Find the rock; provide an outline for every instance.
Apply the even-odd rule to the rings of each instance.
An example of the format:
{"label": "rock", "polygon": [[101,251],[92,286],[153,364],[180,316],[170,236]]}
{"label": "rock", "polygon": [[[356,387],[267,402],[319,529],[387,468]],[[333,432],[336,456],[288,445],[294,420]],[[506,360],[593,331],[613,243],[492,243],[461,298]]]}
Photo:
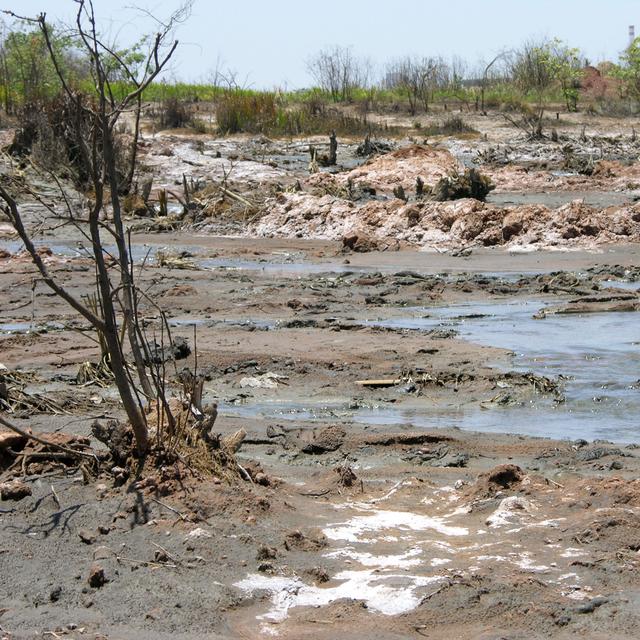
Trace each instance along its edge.
{"label": "rock", "polygon": [[313,441],[303,446],[302,451],[308,454],[320,454],[337,450],[343,444],[346,432],[343,428],[337,425],[333,425],[323,429],[320,433],[316,435]]}
{"label": "rock", "polygon": [[165,550],[161,549],[156,549],[155,552],[154,557],[154,561],[158,563],[165,563],[169,561],[170,559],[168,554]]}
{"label": "rock", "polygon": [[241,429],[232,434],[227,436],[220,439],[221,444],[229,451],[234,454],[238,452],[247,434],[245,429]]}
{"label": "rock", "polygon": [[108,489],[107,485],[100,483],[102,484],[97,484],[95,488],[96,492],[96,497],[98,500],[102,500],[106,495],[108,491]]}
{"label": "rock", "polygon": [[57,602],[60,598],[62,594],[62,587],[58,585],[52,589],[49,595],[49,598],[51,602]]}
{"label": "rock", "polygon": [[[91,426],[91,430],[94,437],[101,442],[106,445],[110,452],[115,465],[122,467],[126,466],[127,461],[132,449],[133,437],[132,429],[128,425],[112,419],[105,423],[95,420]],[[106,493],[106,485],[97,485],[96,490],[100,487],[105,487],[104,492]]]}
{"label": "rock", "polygon": [[488,472],[478,476],[477,485],[485,489],[490,493],[494,493],[501,490],[512,488],[520,483],[525,476],[524,472],[519,466],[511,464],[503,464],[495,467]]}
{"label": "rock", "polygon": [[339,467],[337,467],[333,470],[339,475],[339,484],[345,487],[351,487],[356,482],[357,478],[356,474],[349,465],[342,465]]}
{"label": "rock", "polygon": [[273,389],[278,388],[278,380],[283,377],[270,371],[262,375],[250,377],[244,377],[240,379],[239,384],[240,388],[250,388]]}
{"label": "rock", "polygon": [[19,480],[13,480],[13,481],[0,484],[0,499],[5,500],[13,500],[18,501],[28,496],[32,495],[32,488],[24,482]]}
{"label": "rock", "polygon": [[594,612],[596,609],[605,604],[609,601],[606,597],[602,596],[598,596],[580,605],[576,609],[576,613],[586,614]]}
{"label": "rock", "polygon": [[494,528],[520,521],[525,516],[530,515],[537,510],[537,506],[528,500],[518,496],[511,496],[501,501],[497,510],[487,518],[486,523],[490,527]]}
{"label": "rock", "polygon": [[440,179],[434,186],[432,190],[432,195],[435,201],[443,201],[460,199],[465,198],[471,198],[484,201],[491,190],[495,189],[495,185],[491,181],[489,177],[482,174],[476,169],[473,168],[465,170],[462,174],[454,172]]}
{"label": "rock", "polygon": [[208,531],[200,527],[194,529],[185,536],[186,541],[199,539],[206,538],[212,538],[212,534]]}
{"label": "rock", "polygon": [[12,431],[6,431],[2,430],[4,431],[0,431],[0,451],[9,448],[13,450],[21,449],[27,442],[27,438],[20,435]]}
{"label": "rock", "polygon": [[502,235],[505,242],[517,235],[520,234],[524,226],[524,217],[521,212],[515,211],[514,212],[510,212],[504,217],[502,225]]}
{"label": "rock", "polygon": [[85,544],[90,545],[96,542],[96,535],[92,532],[86,529],[81,529],[83,530],[78,531],[78,535],[81,541]]}
{"label": "rock", "polygon": [[88,580],[89,586],[93,588],[101,588],[107,581],[103,567],[97,563],[93,563],[90,568]]}
{"label": "rock", "polygon": [[178,335],[169,346],[164,346],[154,343],[150,348],[150,363],[146,364],[160,364],[167,362],[175,361],[187,358],[191,353],[191,349],[186,338]]}
{"label": "rock", "polygon": [[351,250],[355,252],[368,252],[378,250],[379,246],[377,240],[360,232],[353,232],[343,236],[342,239],[343,248]]}
{"label": "rock", "polygon": [[299,530],[292,530],[285,535],[284,545],[287,550],[296,549],[302,551],[316,551],[326,547],[328,543],[325,535],[319,530],[311,530],[306,535]]}
{"label": "rock", "polygon": [[316,581],[319,583],[325,583],[329,581],[330,577],[328,572],[325,567],[318,566],[310,569],[305,572],[312,577]]}
{"label": "rock", "polygon": [[257,556],[257,560],[264,560],[275,559],[277,556],[277,551],[274,547],[270,547],[266,545],[261,545],[258,549]]}
{"label": "rock", "polygon": [[98,546],[95,550],[93,554],[93,560],[104,560],[109,558],[113,556],[113,551],[109,547],[105,546]]}
{"label": "rock", "polygon": [[254,482],[262,486],[268,486],[272,483],[271,482],[268,476],[263,472],[258,472],[254,477]]}

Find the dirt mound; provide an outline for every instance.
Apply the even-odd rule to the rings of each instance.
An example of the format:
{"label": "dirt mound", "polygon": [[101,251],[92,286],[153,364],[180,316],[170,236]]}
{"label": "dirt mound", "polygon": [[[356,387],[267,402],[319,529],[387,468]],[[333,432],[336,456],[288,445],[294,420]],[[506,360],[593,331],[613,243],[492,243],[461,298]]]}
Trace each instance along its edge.
{"label": "dirt mound", "polygon": [[373,194],[391,195],[396,188],[400,186],[409,194],[415,189],[417,177],[421,179],[424,184],[432,186],[441,179],[459,170],[459,163],[447,149],[420,145],[411,145],[371,159],[349,172],[333,175],[322,173],[315,174],[306,181],[309,186],[334,191],[344,188],[366,188]]}
{"label": "dirt mound", "polygon": [[616,191],[622,191],[628,189],[630,183],[636,183],[640,178],[640,163],[627,164],[614,160],[607,160],[603,159],[591,163],[590,175],[574,173],[567,175],[552,172],[547,169],[534,169],[520,165],[510,163],[504,166],[497,167],[486,165],[482,166],[482,171],[487,174],[496,185],[496,192],[516,192],[589,191],[597,190]]}
{"label": "dirt mound", "polygon": [[271,237],[311,237],[336,240],[344,239],[345,245],[360,250],[387,248],[394,242],[407,245],[432,246],[449,248],[472,244],[482,246],[505,245],[542,248],[567,245],[589,247],[608,242],[628,242],[640,240],[640,204],[614,206],[599,210],[578,200],[554,209],[541,205],[524,205],[506,208],[469,199],[446,202],[420,201],[408,203],[398,199],[376,200],[357,202],[329,195],[320,197],[306,193],[282,194],[270,204],[267,215],[249,228],[249,233]]}
{"label": "dirt mound", "polygon": [[474,486],[472,488],[472,492],[476,495],[491,496],[501,491],[518,489],[525,477],[525,473],[519,466],[512,464],[501,464],[487,472],[479,475]]}

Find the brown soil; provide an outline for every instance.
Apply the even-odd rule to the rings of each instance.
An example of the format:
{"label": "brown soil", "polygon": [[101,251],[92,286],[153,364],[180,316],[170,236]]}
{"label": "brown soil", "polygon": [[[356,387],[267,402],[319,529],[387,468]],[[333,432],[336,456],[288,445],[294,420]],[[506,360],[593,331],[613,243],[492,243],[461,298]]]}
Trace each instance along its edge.
{"label": "brown soil", "polygon": [[[574,638],[637,638],[640,591],[637,584],[640,512],[637,446],[463,431],[452,427],[449,416],[488,409],[499,420],[501,398],[517,406],[562,403],[562,381],[510,371],[511,358],[503,350],[469,343],[445,327],[427,331],[386,328],[367,321],[401,318],[408,307],[550,299],[555,310],[612,311],[618,303],[638,309],[636,292],[605,293],[601,281],[614,277],[638,278],[637,245],[619,243],[638,239],[638,206],[630,203],[600,208],[572,202],[556,208],[538,204],[508,208],[467,200],[443,203],[389,198],[397,183],[412,191],[417,176],[436,179],[458,162],[447,149],[399,142],[401,149],[332,177],[264,164],[256,148],[285,142],[242,139],[208,141],[223,157],[201,154],[202,167],[191,165],[194,141],[186,134],[158,134],[145,140],[144,159],[168,185],[190,166],[199,178],[240,150],[235,187],[245,196],[282,187],[260,219],[232,220],[242,237],[219,237],[231,220],[208,219],[171,234],[133,234],[138,266],[150,251],[140,282],[169,315],[174,336],[197,342],[198,370],[206,376],[205,401],[219,403],[215,431],[225,438],[246,431],[237,459],[247,476],[208,475],[174,464],[114,470],[104,449],[91,434],[91,423],[123,416],[113,386],[76,383],[79,365],[100,360],[89,328],[39,282],[29,261],[13,243],[0,246],[0,377],[0,402],[34,401],[10,420],[36,434],[55,434],[61,444],[94,446],[101,464],[97,478],[71,458],[58,458],[1,431],[0,574],[0,638],[287,638]],[[58,229],[41,237],[47,267],[79,297],[93,290],[91,262],[73,250],[80,238]],[[342,407],[411,408],[441,417],[438,429],[358,422]],[[605,164],[580,184],[586,189],[623,188],[619,179],[633,180],[634,164]],[[495,119],[476,118],[491,144],[523,145]],[[193,354],[167,366],[170,395],[178,394],[180,369],[196,367]],[[183,270],[154,259],[160,247],[190,254]],[[474,245],[551,246],[583,250],[517,253]],[[347,233],[362,234],[367,249],[399,249],[352,252],[341,243]],[[527,173],[515,167],[485,167],[496,182]],[[351,200],[343,193],[350,188],[372,187],[382,197]],[[158,312],[148,307],[146,331],[160,333]],[[613,135],[614,123],[604,121],[602,135]],[[474,244],[471,255],[448,250]],[[414,250],[432,245],[447,253]],[[169,145],[174,156],[156,154]],[[503,279],[496,272],[525,275]],[[326,405],[318,420],[312,411]]]}

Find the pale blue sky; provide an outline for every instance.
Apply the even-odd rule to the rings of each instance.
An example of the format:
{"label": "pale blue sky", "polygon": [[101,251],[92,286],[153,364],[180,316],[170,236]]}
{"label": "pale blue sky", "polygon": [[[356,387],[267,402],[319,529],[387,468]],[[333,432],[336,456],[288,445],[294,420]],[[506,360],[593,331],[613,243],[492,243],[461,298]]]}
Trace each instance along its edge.
{"label": "pale blue sky", "polygon": [[[516,47],[528,38],[559,37],[572,46],[580,47],[591,60],[615,59],[626,44],[628,25],[635,24],[640,35],[640,1],[630,0],[386,0],[195,0],[191,18],[178,31],[181,46],[172,67],[172,74],[180,79],[195,81],[207,78],[220,58],[224,66],[237,70],[239,79],[256,88],[288,87],[297,88],[311,84],[304,62],[319,49],[336,44],[353,47],[354,53],[368,57],[379,64],[404,54],[459,56],[471,62],[492,56],[501,49]],[[150,24],[129,7],[135,5],[149,9],[162,18],[178,6],[177,0],[127,0],[94,0],[94,5],[105,26],[125,41],[149,30]],[[76,5],[70,0],[22,0],[18,3],[0,0],[0,7],[13,9],[29,16],[45,10],[49,19],[71,17]]]}

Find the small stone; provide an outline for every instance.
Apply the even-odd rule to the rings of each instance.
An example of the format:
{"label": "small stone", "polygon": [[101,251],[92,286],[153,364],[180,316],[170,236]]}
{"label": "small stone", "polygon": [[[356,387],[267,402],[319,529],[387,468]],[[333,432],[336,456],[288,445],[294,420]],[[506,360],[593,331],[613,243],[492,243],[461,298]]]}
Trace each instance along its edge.
{"label": "small stone", "polygon": [[610,470],[619,470],[623,469],[623,463],[619,460],[614,460],[610,465]]}
{"label": "small stone", "polygon": [[105,535],[109,533],[111,529],[107,526],[105,525],[101,525],[99,526],[98,527],[98,532],[103,535]]}
{"label": "small stone", "polygon": [[101,565],[95,563],[91,565],[89,573],[88,584],[93,588],[99,588],[103,586],[107,581],[104,570]]}
{"label": "small stone", "polygon": [[86,529],[81,529],[83,530],[78,531],[78,535],[81,541],[85,544],[90,545],[96,542],[96,536],[90,531]]}
{"label": "small stone", "polygon": [[318,583],[324,583],[329,581],[330,577],[326,568],[319,566],[313,568],[308,570],[307,573],[313,577]]}
{"label": "small stone", "polygon": [[263,562],[258,565],[258,571],[263,572],[272,572],[274,569],[274,565],[270,562]]}
{"label": "small stone", "polygon": [[102,500],[106,495],[108,491],[108,488],[106,484],[97,484],[95,488],[96,490],[96,496],[98,500]]}

